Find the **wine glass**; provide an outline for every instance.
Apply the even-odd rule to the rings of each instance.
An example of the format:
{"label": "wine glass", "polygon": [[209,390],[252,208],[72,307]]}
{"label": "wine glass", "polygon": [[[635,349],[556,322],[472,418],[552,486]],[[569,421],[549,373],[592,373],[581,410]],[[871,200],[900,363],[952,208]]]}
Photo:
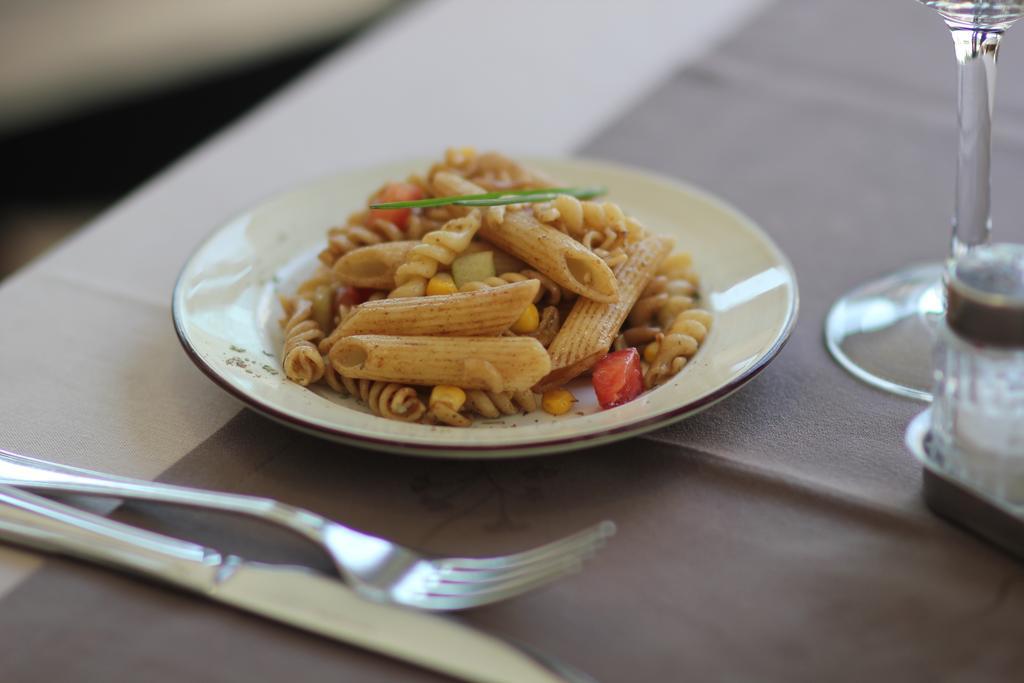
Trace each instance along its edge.
{"label": "wine glass", "polygon": [[[825,327],[826,344],[833,357],[852,374],[873,385],[904,396],[929,401],[932,380],[931,353],[935,323],[943,313],[945,305],[941,283],[944,264],[938,263],[906,269],[855,289],[837,301],[829,312]],[[991,121],[998,49],[1004,31],[1024,13],[1024,0],[918,0],[939,12],[951,31],[958,65],[958,116],[959,136],[955,202],[950,257],[954,258],[988,241],[990,230],[990,177]]]}

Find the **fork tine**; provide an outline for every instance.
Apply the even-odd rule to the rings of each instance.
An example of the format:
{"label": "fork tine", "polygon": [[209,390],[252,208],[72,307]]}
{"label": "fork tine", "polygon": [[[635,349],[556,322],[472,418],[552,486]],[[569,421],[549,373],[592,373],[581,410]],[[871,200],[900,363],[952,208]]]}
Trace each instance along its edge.
{"label": "fork tine", "polygon": [[578,572],[583,564],[579,561],[569,561],[551,567],[545,571],[490,586],[483,590],[474,589],[472,584],[458,584],[454,586],[445,585],[443,590],[432,590],[420,596],[419,605],[426,609],[438,609],[442,610],[463,609],[481,606],[504,600],[535,589],[570,574]]}
{"label": "fork tine", "polygon": [[595,556],[597,548],[592,547],[573,552],[554,555],[528,564],[521,564],[499,570],[477,570],[466,572],[439,571],[435,575],[424,580],[424,584],[435,588],[441,586],[459,586],[476,587],[476,590],[482,590],[489,586],[511,581],[524,577],[528,577],[547,572],[551,569],[573,563],[581,564]]}
{"label": "fork tine", "polygon": [[425,587],[429,593],[457,594],[476,593],[499,590],[519,582],[531,582],[534,577],[560,572],[564,569],[582,567],[584,562],[594,556],[601,545],[600,540],[589,544],[577,544],[561,551],[537,556],[531,562],[515,564],[508,567],[485,570],[454,571],[442,569],[421,578],[421,586]]}
{"label": "fork tine", "polygon": [[436,569],[433,574],[425,577],[425,584],[438,585],[442,583],[456,585],[462,584],[483,586],[543,572],[549,568],[571,562],[583,562],[593,557],[599,549],[599,544],[575,547],[565,551],[537,557],[533,562],[515,564],[507,567],[497,567],[493,569],[479,569],[465,570],[444,568]]}
{"label": "fork tine", "polygon": [[506,566],[502,565],[509,557],[493,558],[489,569],[470,569],[450,566],[455,560],[421,560],[403,573],[402,585],[391,593],[394,600],[411,606],[432,609],[460,608],[473,605],[478,598],[485,604],[502,598],[494,596],[514,595],[529,589],[520,587],[541,585],[568,572],[576,571],[593,555],[613,528],[606,524],[596,526],[564,539],[512,557],[515,562]]}
{"label": "fork tine", "polygon": [[598,548],[615,533],[615,524],[607,520],[571,535],[550,543],[525,551],[509,555],[484,558],[450,558],[435,561],[438,568],[444,571],[470,571],[504,570],[512,566],[529,564],[540,559],[571,552],[578,548]]}

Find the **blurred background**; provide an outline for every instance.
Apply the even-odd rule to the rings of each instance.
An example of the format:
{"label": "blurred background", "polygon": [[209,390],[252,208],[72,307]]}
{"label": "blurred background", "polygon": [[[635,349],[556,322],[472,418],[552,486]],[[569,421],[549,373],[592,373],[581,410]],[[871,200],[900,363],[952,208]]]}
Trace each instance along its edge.
{"label": "blurred background", "polygon": [[0,279],[68,235],[137,186],[253,106],[323,56],[399,9],[403,0],[39,0],[0,0],[0,172]]}

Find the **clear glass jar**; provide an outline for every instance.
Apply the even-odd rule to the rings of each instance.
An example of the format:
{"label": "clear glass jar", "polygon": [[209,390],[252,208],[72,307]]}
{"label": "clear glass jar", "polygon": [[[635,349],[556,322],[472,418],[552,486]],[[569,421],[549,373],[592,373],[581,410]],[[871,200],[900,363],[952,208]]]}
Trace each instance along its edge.
{"label": "clear glass jar", "polygon": [[1003,244],[976,248],[951,265],[947,274],[947,315],[939,330],[935,351],[935,379],[931,429],[936,456],[950,474],[1000,500],[1024,506],[1024,245]]}

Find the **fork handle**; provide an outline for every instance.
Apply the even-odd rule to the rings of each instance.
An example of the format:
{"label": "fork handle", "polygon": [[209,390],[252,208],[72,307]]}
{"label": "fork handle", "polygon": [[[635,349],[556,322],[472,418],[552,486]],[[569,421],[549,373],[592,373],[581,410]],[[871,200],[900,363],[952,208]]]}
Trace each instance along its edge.
{"label": "fork handle", "polygon": [[[0,449],[0,484],[32,490],[139,500],[215,510],[255,517],[284,525],[304,535],[315,538],[313,530],[322,526],[322,519],[307,511],[266,498],[219,492],[140,480],[82,469],[36,459]],[[304,525],[296,525],[294,519],[303,518]]]}
{"label": "fork handle", "polygon": [[42,551],[76,558],[164,581],[185,589],[204,592],[213,585],[219,567],[235,559],[199,545],[130,526],[7,486],[0,486],[0,540]]}

